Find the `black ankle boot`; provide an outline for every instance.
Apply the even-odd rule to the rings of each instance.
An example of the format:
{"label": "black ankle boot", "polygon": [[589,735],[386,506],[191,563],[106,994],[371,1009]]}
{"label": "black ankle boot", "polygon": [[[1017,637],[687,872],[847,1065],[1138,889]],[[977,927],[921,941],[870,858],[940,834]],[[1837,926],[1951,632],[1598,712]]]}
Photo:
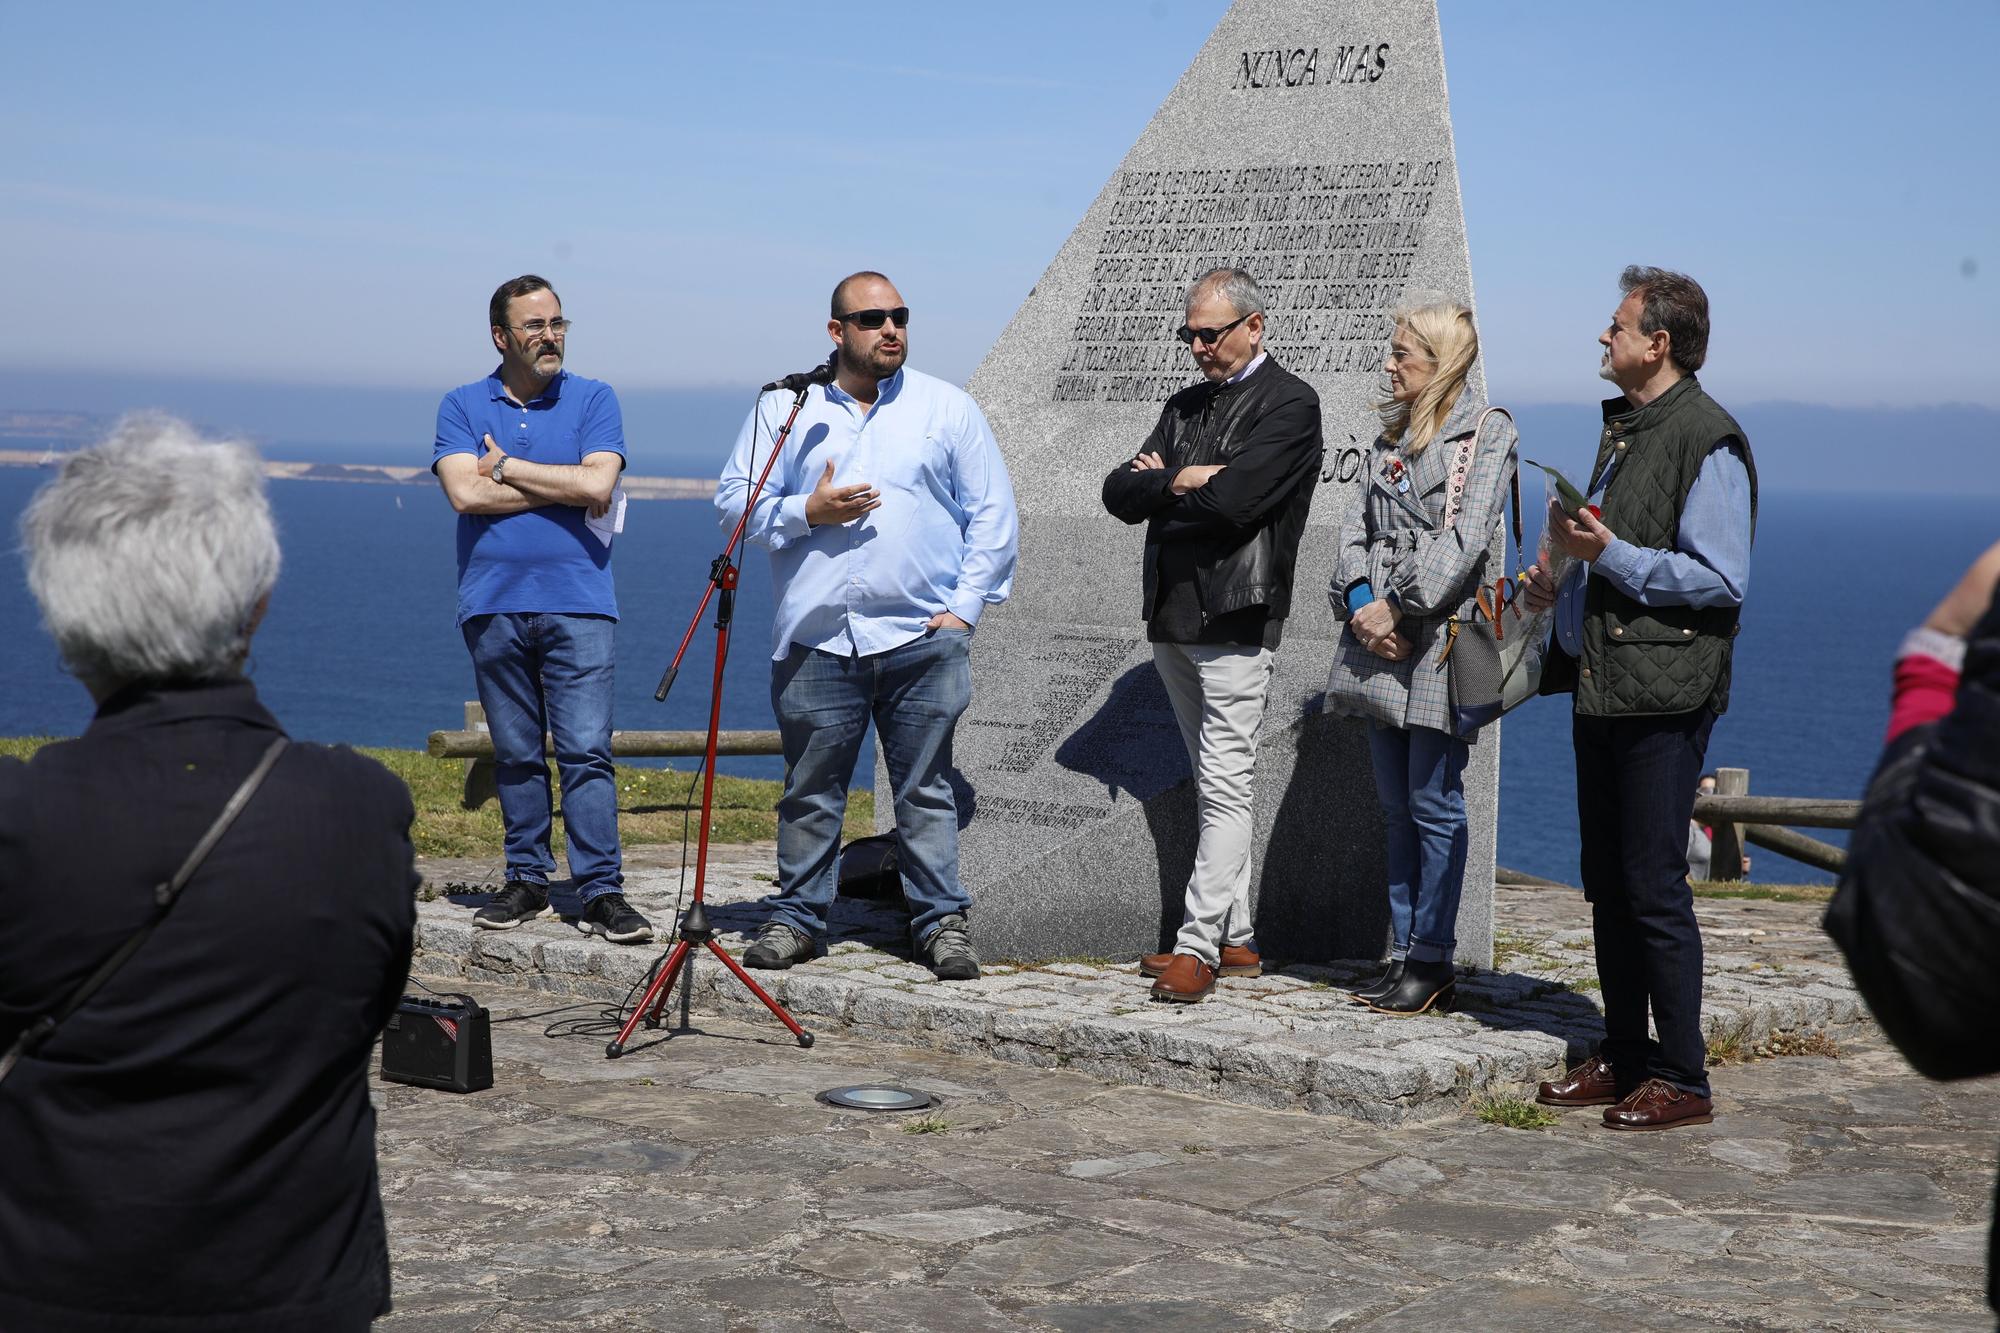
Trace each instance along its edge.
{"label": "black ankle boot", "polygon": [[1349,993],[1357,1003],[1369,1004],[1388,994],[1401,981],[1406,965],[1404,958],[1393,958],[1388,961],[1385,971],[1380,977]]}
{"label": "black ankle boot", "polygon": [[1411,1016],[1431,1010],[1446,1011],[1452,1007],[1455,997],[1455,969],[1449,960],[1431,962],[1413,960],[1408,963],[1396,985],[1385,994],[1370,1001],[1370,1008],[1379,1012]]}

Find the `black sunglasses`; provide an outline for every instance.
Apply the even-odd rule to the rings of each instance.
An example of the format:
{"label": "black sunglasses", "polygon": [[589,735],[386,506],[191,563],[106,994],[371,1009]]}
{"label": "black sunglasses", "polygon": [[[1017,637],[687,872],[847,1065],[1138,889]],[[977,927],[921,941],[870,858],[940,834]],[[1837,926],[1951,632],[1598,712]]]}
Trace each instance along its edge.
{"label": "black sunglasses", "polygon": [[899,307],[887,310],[876,308],[850,312],[837,317],[840,321],[851,323],[864,330],[877,330],[887,322],[893,322],[900,328],[907,328],[910,314],[908,307]]}
{"label": "black sunglasses", "polygon": [[1205,328],[1197,329],[1184,324],[1176,330],[1176,337],[1185,344],[1191,345],[1198,341],[1213,345],[1251,316],[1245,315],[1220,328]]}

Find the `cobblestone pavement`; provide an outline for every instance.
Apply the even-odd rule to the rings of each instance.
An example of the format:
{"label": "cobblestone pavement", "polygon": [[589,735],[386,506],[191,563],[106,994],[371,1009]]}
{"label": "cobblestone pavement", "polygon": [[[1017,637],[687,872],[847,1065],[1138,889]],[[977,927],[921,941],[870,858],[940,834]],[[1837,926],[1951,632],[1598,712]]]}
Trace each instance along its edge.
{"label": "cobblestone pavement", "polygon": [[[1810,904],[1702,901],[1712,1034],[1752,1048],[1772,1031],[1829,1024],[1840,1055],[1765,1059],[1716,1069],[1717,1122],[1657,1135],[1614,1135],[1583,1110],[1537,1130],[1483,1123],[1466,1104],[1474,1091],[1522,1092],[1536,1062],[1571,1054],[1594,1028],[1587,923],[1574,892],[1505,889],[1498,896],[1496,969],[1468,984],[1470,1018],[1397,1020],[1355,1012],[1328,988],[1359,965],[1291,969],[1190,1010],[1147,1005],[1131,967],[1097,960],[991,970],[984,982],[939,984],[904,959],[897,914],[865,902],[838,907],[833,955],[770,979],[820,1037],[804,1051],[709,961],[699,970],[691,1034],[642,1031],[623,1060],[604,1060],[608,1007],[642,977],[658,948],[614,949],[547,919],[504,934],[469,929],[490,863],[430,861],[418,974],[477,992],[496,1009],[497,1087],[463,1098],[382,1084],[382,1165],[399,1307],[384,1329],[966,1330],[1476,1328],[1990,1328],[1982,1278],[2000,1082],[1945,1086],[1919,1081],[1864,1023]],[[737,948],[768,885],[769,848],[720,851],[708,886],[714,917]],[[867,1081],[919,1087],[942,1099],[935,1112],[877,1116],[820,1105],[817,1091]],[[673,919],[678,853],[641,848],[629,862],[629,894],[662,925]],[[1357,1069],[1376,1081],[1339,1103],[1329,1081]]]}
{"label": "cobblestone pavement", "polygon": [[[1153,1004],[1129,960],[1079,959],[1027,966],[992,962],[978,982],[941,983],[909,960],[901,906],[842,900],[835,909],[828,957],[759,979],[815,1033],[844,1032],[1264,1107],[1338,1115],[1383,1125],[1457,1115],[1474,1095],[1518,1092],[1582,1056],[1602,1032],[1586,905],[1574,890],[1504,888],[1496,894],[1496,967],[1460,979],[1459,1012],[1402,1019],[1351,1005],[1339,988],[1373,972],[1370,959],[1283,965],[1256,979],[1224,979],[1211,999],[1195,1006]],[[1697,908],[1708,944],[1704,1020],[1711,1040],[1754,1049],[1774,1035],[1854,1021],[1860,1006],[1812,904],[1703,899]],[[493,863],[438,861],[424,866],[437,897],[421,906],[418,970],[429,977],[534,988],[556,996],[618,1000],[640,983],[659,949],[608,949],[549,917],[506,933],[475,930],[470,913],[498,879]],[[706,893],[722,945],[738,953],[764,916],[753,900],[771,891],[769,847],[716,849]],[[673,921],[681,881],[678,849],[646,847],[627,861],[627,895],[663,929]],[[699,954],[692,1007],[699,1011],[761,1014],[753,999],[711,959]]]}
{"label": "cobblestone pavement", "polygon": [[[394,1257],[397,1310],[383,1330],[765,1330],[1195,1330],[1659,1328],[1983,1329],[1984,1238],[2000,1115],[2000,1084],[1933,1085],[1914,1078],[1867,1028],[1837,1030],[1840,1058],[1779,1057],[1716,1070],[1716,1123],[1662,1134],[1612,1134],[1581,1110],[1544,1129],[1505,1129],[1465,1114],[1399,1128],[1258,1108],[832,1032],[806,1052],[772,1021],[697,1014],[691,1035],[650,1034],[619,1062],[603,1059],[602,1004],[472,983],[496,1014],[497,1087],[465,1098],[381,1083],[380,1162]],[[929,1117],[837,1111],[814,1100],[817,1090],[865,1081],[915,1085],[943,1099]]]}

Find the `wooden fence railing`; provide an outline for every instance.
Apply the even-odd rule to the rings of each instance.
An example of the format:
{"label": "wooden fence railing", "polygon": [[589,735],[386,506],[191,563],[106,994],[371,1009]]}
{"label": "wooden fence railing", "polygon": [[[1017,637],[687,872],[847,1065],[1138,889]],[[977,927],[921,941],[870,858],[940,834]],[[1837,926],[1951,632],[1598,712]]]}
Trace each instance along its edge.
{"label": "wooden fence railing", "polygon": [[[1793,798],[1749,795],[1749,769],[1718,768],[1716,794],[1696,797],[1693,809],[1695,821],[1712,826],[1711,876],[1716,880],[1739,880],[1745,843],[1832,873],[1843,871],[1846,853],[1839,847],[1794,831],[1796,827],[1852,829],[1862,802],[1822,798]],[[493,773],[493,747],[480,704],[467,701],[464,730],[431,732],[427,750],[433,757],[466,760],[463,808],[474,809],[497,797]],[[705,749],[705,731],[613,731],[612,752],[615,757],[680,757],[701,755]],[[770,731],[723,731],[718,738],[719,755],[781,755],[781,734]],[[1511,871],[1512,882],[1547,883]]]}
{"label": "wooden fence railing", "polygon": [[1718,768],[1716,794],[1695,798],[1694,820],[1712,826],[1711,877],[1716,880],[1740,880],[1744,844],[1759,847],[1825,871],[1838,873],[1844,869],[1846,853],[1839,847],[1794,831],[1795,827],[1853,829],[1862,803],[1857,800],[1750,796],[1748,768]]}
{"label": "wooden fence railing", "polygon": [[[438,730],[430,734],[427,748],[432,757],[466,760],[463,808],[473,810],[498,797],[494,777],[492,737],[486,727],[482,705],[473,700],[465,702],[464,729],[455,731]],[[703,755],[706,747],[706,731],[613,731],[611,749],[614,757],[679,757]],[[726,731],[719,733],[717,750],[720,755],[782,755],[780,732],[770,731]]]}

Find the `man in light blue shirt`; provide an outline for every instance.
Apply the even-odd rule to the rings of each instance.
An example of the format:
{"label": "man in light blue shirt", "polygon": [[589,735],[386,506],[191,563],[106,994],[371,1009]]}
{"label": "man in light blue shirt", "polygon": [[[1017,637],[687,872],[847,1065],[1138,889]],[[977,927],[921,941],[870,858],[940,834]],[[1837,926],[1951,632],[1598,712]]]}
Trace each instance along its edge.
{"label": "man in light blue shirt", "polygon": [[1600,373],[1622,391],[1603,405],[1604,424],[1589,489],[1602,505],[1570,515],[1552,504],[1547,525],[1550,546],[1574,560],[1558,587],[1542,567],[1531,567],[1523,601],[1534,611],[1555,607],[1555,634],[1544,665],[1542,693],[1572,692],[1582,884],[1589,903],[1607,1033],[1596,1054],[1562,1078],[1541,1084],[1537,1100],[1560,1107],[1604,1106],[1603,1123],[1612,1130],[1659,1130],[1711,1122],[1713,1110],[1701,1021],[1703,949],[1688,878],[1687,837],[1694,795],[1713,724],[1728,705],[1735,634],[1747,585],[1757,502],[1756,469],[1746,434],[1697,382],[1710,335],[1708,297],[1692,277],[1633,265],[1619,279],[1623,297],[1602,335]]}
{"label": "man in light blue shirt", "polygon": [[[871,717],[880,738],[891,781],[903,887],[917,953],[944,980],[979,976],[967,920],[971,904],[958,875],[958,819],[951,780],[954,724],[970,702],[969,642],[983,609],[1009,596],[1019,529],[1010,482],[994,436],[973,398],[953,385],[905,368],[909,311],[892,283],[878,272],[861,272],[835,288],[827,330],[836,347],[832,383],[812,386],[747,524],[746,536],[769,550],[775,593],[772,696],[788,766],[778,828],[779,891],[766,901],[772,915],[743,959],[751,967],[785,968],[813,957],[827,924],[849,779]],[[721,478],[715,501],[726,529],[736,524],[794,400],[782,391],[765,394],[746,422]]]}

